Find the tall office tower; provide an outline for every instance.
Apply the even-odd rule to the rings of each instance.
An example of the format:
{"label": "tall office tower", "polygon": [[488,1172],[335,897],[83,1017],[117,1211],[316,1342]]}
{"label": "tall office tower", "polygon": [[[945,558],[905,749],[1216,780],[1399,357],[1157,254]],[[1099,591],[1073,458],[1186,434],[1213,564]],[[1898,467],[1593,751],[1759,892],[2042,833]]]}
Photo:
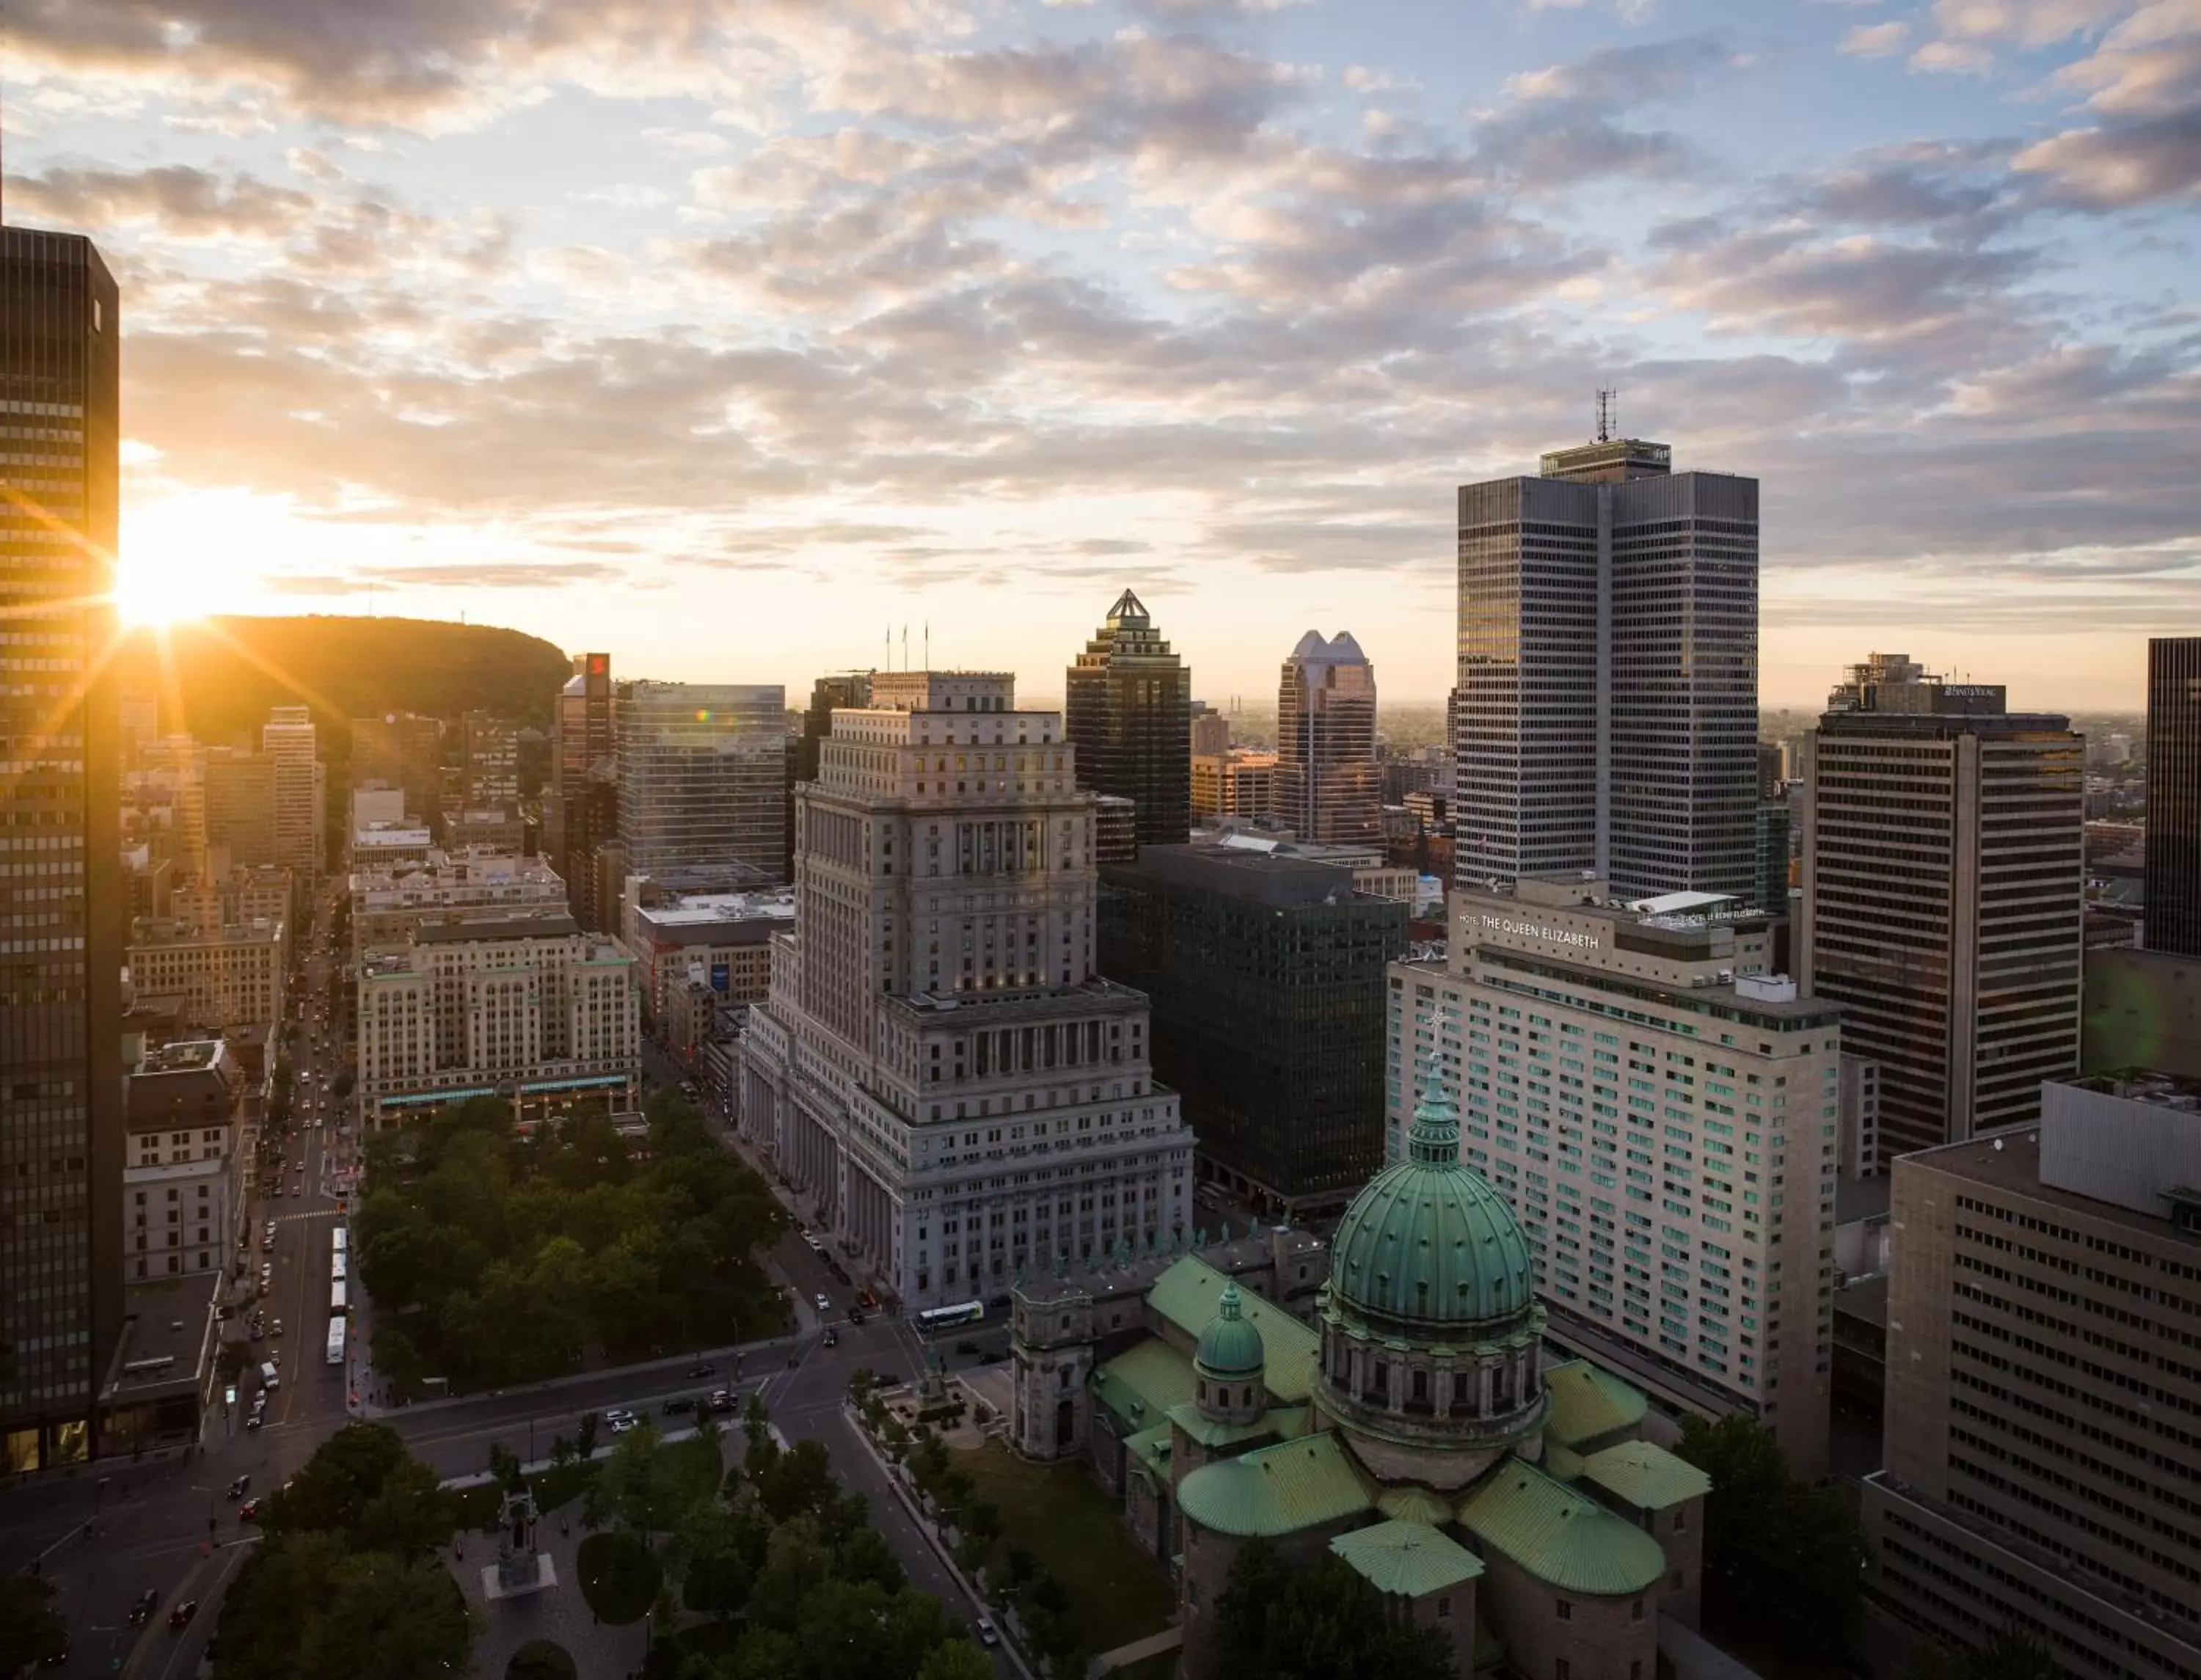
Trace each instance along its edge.
{"label": "tall office tower", "polygon": [[270,721],[261,728],[261,750],[274,765],[276,862],[308,877],[319,872],[324,825],[322,770],[317,757],[316,727],[307,706],[287,706],[271,708]]}
{"label": "tall office tower", "polygon": [[868,708],[836,710],[817,778],[799,789],[795,929],[773,937],[769,1000],[753,1011],[737,1053],[738,1123],[795,1182],[817,1196],[821,1216],[877,1283],[912,1308],[1005,1296],[1018,1274],[1069,1259],[1148,1250],[1189,1231],[1193,1142],[1174,1093],[1153,1083],[1147,999],[1095,977],[1095,794],[1082,791],[1055,714],[1018,710],[1007,673],[875,673]]}
{"label": "tall office tower", "polygon": [[9,632],[0,646],[0,729],[11,764],[0,783],[0,908],[9,931],[0,945],[0,1471],[27,1471],[79,1460],[100,1446],[97,1396],[122,1329],[120,972],[125,897],[120,867],[120,730],[108,659],[117,631],[111,601],[119,494],[119,292],[97,250],[85,238],[9,227],[0,229],[0,591]]}
{"label": "tall office tower", "polygon": [[390,713],[377,718],[355,719],[349,724],[351,747],[350,773],[354,786],[375,781],[404,790],[408,814],[432,827],[443,814],[442,746],[443,725],[440,719],[407,713]]}
{"label": "tall office tower", "polygon": [[463,807],[468,812],[515,808],[519,799],[517,730],[512,724],[479,709],[464,713],[461,721],[461,790]]}
{"label": "tall office tower", "polygon": [[1624,900],[1693,889],[1741,896],[1752,891],[1756,784],[1758,493],[1756,479],[1710,473],[1672,473],[1668,445],[1623,438],[1547,453],[1541,473],[1464,486],[1459,490],[1458,675],[1454,697],[1456,876],[1464,886],[1502,885],[1521,874],[1588,870]]}
{"label": "tall office tower", "polygon": [[1798,971],[1808,994],[1843,1005],[1846,1049],[1881,1066],[1878,1171],[1894,1155],[2034,1119],[2042,1081],[2075,1072],[2080,1043],[2083,940],[2083,741],[2061,716],[2008,714],[2002,685],[1946,684],[1901,655],[1875,655],[1835,689],[1804,755],[1803,902],[1797,937]]}
{"label": "tall office tower", "polygon": [[1792,814],[1788,802],[1784,797],[1759,802],[1754,808],[1754,869],[1751,902],[1775,914],[1786,916],[1789,912]]}
{"label": "tall office tower", "polygon": [[1099,793],[1134,802],[1136,844],[1183,844],[1190,833],[1191,674],[1158,631],[1136,595],[1126,589],[1112,605],[1103,623],[1065,674],[1065,736],[1076,754],[1081,784]]}
{"label": "tall office tower", "polygon": [[1315,843],[1381,843],[1380,770],[1375,754],[1376,690],[1373,668],[1349,632],[1341,631],[1330,641],[1311,629],[1300,641],[1282,668],[1278,706],[1278,738],[1275,792],[1278,819],[1300,840]]}
{"label": "tall office tower", "polygon": [[1887,1293],[1885,1467],[1865,1478],[1861,1498],[1875,1596],[1917,1624],[1974,1647],[2010,1628],[2043,1642],[2057,1671],[2078,1680],[2194,1680],[2201,1661],[2201,1087],[2143,1074],[2046,1085],[2038,1128],[1941,1146],[1895,1163],[1891,1213],[1897,1238]]}
{"label": "tall office tower", "polygon": [[780,685],[699,684],[640,681],[622,688],[618,731],[619,834],[625,849],[625,871],[676,884],[684,877],[734,878],[747,884],[775,884],[788,879],[785,819],[788,744],[784,689]]}
{"label": "tall office tower", "polygon": [[550,786],[546,795],[544,846],[566,889],[572,913],[583,930],[612,931],[616,904],[596,902],[593,856],[598,846],[616,837],[618,807],[616,772],[617,700],[607,653],[588,653],[574,657],[574,673],[561,690],[553,714],[550,749]]}
{"label": "tall office tower", "polygon": [[1752,1416],[1776,1436],[1799,1474],[1817,1478],[1827,1467],[1833,1331],[1831,1296],[1842,1034],[1840,1010],[1772,972],[1773,919],[1734,899],[1691,891],[1624,904],[1570,871],[1517,878],[1508,891],[1456,890],[1447,956],[1391,964],[1385,1148],[1392,1160],[1406,1157],[1417,1068],[1434,1060],[1459,1103],[1462,1159],[1505,1195],[1531,1243],[1548,1337],[1656,1392],[1675,1414]]}
{"label": "tall office tower", "polygon": [[214,747],[203,755],[204,819],[206,839],[209,848],[226,848],[231,865],[243,867],[268,866],[277,864],[276,817],[276,766],[268,755]]}
{"label": "tall office tower", "polygon": [[176,861],[179,873],[196,880],[207,876],[208,838],[206,778],[207,750],[191,735],[170,735],[162,744],[169,765],[172,841],[169,855]]}
{"label": "tall office tower", "polygon": [[1207,710],[1197,712],[1191,720],[1189,731],[1189,750],[1193,756],[1219,756],[1230,751],[1230,730],[1229,718],[1219,712]]}
{"label": "tall office tower", "polygon": [[2142,943],[2147,949],[2181,956],[2201,956],[2201,636],[2149,640],[2145,842]]}

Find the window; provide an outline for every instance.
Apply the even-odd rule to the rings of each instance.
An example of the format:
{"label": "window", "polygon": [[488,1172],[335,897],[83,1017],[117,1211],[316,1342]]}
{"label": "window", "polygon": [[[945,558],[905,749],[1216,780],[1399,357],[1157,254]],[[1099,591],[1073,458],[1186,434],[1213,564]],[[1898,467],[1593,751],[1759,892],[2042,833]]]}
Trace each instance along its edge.
{"label": "window", "polygon": [[1449,1618],[1452,1613],[1452,1607],[1449,1595],[1441,1595],[1436,1601],[1436,1614],[1439,1618]]}
{"label": "window", "polygon": [[1561,1599],[1555,1601],[1555,1610],[1558,1619],[1564,1621],[1571,1620],[1571,1601]]}
{"label": "window", "polygon": [[1645,1618],[1645,1601],[1640,1598],[1633,1601],[1631,1607],[1631,1621],[1640,1623]]}
{"label": "window", "polygon": [[1554,1660],[1554,1680],[1570,1680],[1570,1665],[1567,1659],[1558,1658]]}
{"label": "window", "polygon": [[1688,1525],[1688,1510],[1687,1505],[1676,1508],[1673,1525],[1675,1533],[1687,1532]]}

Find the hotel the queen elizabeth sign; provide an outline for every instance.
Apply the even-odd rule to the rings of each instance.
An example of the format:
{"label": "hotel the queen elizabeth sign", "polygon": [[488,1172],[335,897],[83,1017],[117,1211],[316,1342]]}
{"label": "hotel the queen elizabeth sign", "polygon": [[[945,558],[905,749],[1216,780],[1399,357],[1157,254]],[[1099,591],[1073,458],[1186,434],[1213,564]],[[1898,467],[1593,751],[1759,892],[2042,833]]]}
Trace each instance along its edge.
{"label": "hotel the queen elizabeth sign", "polygon": [[1600,940],[1595,934],[1531,922],[1520,921],[1486,912],[1478,917],[1484,931],[1519,938],[1539,940],[1579,949],[1594,950],[1600,949]]}

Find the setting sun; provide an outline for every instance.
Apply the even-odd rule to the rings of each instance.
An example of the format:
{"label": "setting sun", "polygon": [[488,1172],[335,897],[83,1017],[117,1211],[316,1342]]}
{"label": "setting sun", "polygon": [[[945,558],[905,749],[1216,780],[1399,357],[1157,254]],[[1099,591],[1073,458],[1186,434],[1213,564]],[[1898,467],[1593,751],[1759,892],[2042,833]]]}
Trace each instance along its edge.
{"label": "setting sun", "polygon": [[160,626],[197,616],[202,608],[197,597],[199,593],[187,573],[177,567],[162,564],[157,557],[124,555],[115,571],[115,597],[118,614],[125,627]]}

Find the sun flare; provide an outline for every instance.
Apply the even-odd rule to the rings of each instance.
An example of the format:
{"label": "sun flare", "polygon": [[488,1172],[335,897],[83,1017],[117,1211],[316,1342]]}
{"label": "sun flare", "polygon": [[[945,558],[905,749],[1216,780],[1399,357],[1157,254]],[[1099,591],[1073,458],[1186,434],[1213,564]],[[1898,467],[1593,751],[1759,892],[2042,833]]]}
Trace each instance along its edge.
{"label": "sun flare", "polygon": [[180,567],[126,555],[120,561],[115,572],[115,604],[124,627],[164,626],[198,616],[203,609],[202,596],[191,576]]}

